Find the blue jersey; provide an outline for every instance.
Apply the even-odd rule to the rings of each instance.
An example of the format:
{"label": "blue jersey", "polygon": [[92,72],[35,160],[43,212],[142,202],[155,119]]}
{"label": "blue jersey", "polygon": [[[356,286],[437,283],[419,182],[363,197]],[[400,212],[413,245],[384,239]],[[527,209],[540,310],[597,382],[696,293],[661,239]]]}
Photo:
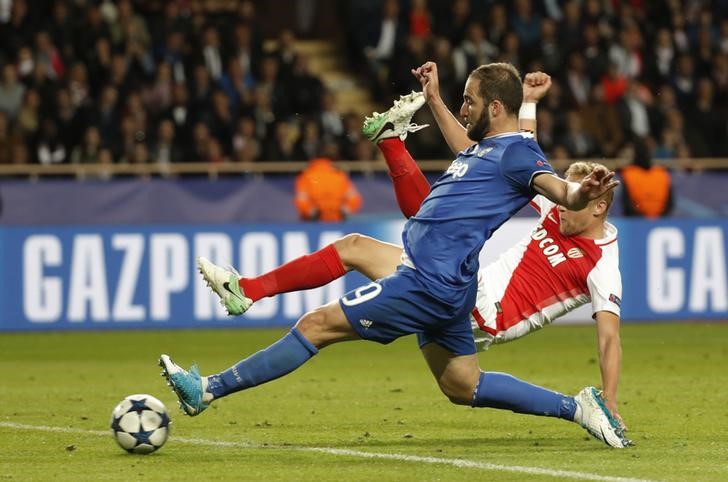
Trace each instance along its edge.
{"label": "blue jersey", "polygon": [[554,173],[532,134],[508,133],[486,138],[460,153],[447,170],[435,183],[416,215],[406,223],[403,233],[404,250],[413,263],[419,275],[432,294],[443,301],[457,303],[465,289],[473,282],[479,267],[479,254],[485,242],[497,228],[523,207],[537,194],[532,187],[532,180],[537,173]]}

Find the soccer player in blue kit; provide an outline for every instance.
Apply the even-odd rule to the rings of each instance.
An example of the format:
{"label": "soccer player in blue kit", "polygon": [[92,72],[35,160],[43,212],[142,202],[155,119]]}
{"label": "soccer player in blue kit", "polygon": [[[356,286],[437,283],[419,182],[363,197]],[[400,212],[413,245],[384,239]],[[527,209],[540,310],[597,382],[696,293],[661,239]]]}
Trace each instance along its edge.
{"label": "soccer player in blue kit", "polygon": [[[164,372],[187,414],[196,415],[206,409],[213,400],[278,378],[296,369],[326,346],[343,341],[366,339],[386,344],[405,335],[416,334],[422,351],[435,350],[446,365],[443,369],[476,374],[468,377],[449,377],[459,384],[457,392],[465,395],[453,401],[478,407],[506,408],[523,413],[557,416],[573,420],[577,411],[594,411],[594,407],[578,406],[574,399],[526,383],[504,374],[486,373],[470,369],[478,364],[469,316],[475,302],[478,255],[485,242],[497,228],[538,194],[572,210],[579,210],[617,185],[612,172],[599,168],[577,184],[557,178],[532,136],[518,132],[518,112],[522,99],[522,84],[517,70],[510,64],[496,63],[481,66],[473,71],[466,82],[460,114],[466,123],[467,137],[476,143],[463,151],[434,185],[415,216],[408,221],[403,232],[404,253],[402,263],[394,274],[351,291],[338,301],[330,303],[304,315],[289,333],[275,343],[216,375],[201,377],[195,365],[188,371],[178,366],[165,354],[159,359]],[[215,266],[212,270],[200,264],[201,272],[231,314],[243,313],[247,300],[239,290],[237,274]],[[369,129],[379,129],[383,137],[395,126],[383,115],[381,125],[371,124]]]}

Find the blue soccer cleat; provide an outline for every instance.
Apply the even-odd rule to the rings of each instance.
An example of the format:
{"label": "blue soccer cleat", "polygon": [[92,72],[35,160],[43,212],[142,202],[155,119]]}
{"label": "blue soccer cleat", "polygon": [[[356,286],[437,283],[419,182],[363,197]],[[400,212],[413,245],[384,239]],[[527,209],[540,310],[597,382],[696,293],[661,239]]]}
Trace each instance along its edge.
{"label": "blue soccer cleat", "polygon": [[205,391],[203,386],[203,382],[196,364],[192,365],[189,371],[185,370],[172,361],[168,355],[162,354],[159,360],[159,364],[162,369],[162,374],[167,380],[169,385],[177,396],[179,400],[180,406],[185,413],[190,416],[196,416],[207,408],[209,404],[204,402],[204,397]]}
{"label": "blue soccer cleat", "polygon": [[625,448],[634,444],[626,437],[624,428],[621,424],[611,413],[607,408],[603,400],[599,391],[594,387],[587,387],[582,390],[574,397],[578,406],[575,416],[574,421],[579,424],[584,428],[594,437],[612,447],[617,448]]}

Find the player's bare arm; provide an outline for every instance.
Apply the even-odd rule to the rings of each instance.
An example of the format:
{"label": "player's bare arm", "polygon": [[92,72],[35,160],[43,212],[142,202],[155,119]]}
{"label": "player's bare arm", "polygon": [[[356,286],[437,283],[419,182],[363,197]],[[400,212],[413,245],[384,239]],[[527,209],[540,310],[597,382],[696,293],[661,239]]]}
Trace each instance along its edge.
{"label": "player's bare arm", "polygon": [[421,84],[425,98],[446,141],[452,152],[456,154],[472,145],[473,141],[468,138],[465,127],[461,124],[448,108],[441,97],[439,89],[439,80],[436,63],[432,62],[427,62],[420,67],[410,70]]}
{"label": "player's bare arm", "polygon": [[619,330],[620,326],[620,317],[613,313],[608,311],[599,311],[595,315],[597,330],[599,357],[600,368],[603,388],[603,397],[608,408],[613,415],[624,425],[624,424],[618,412],[618,401],[617,394],[621,364],[622,352],[620,334]]}
{"label": "player's bare arm", "polygon": [[538,193],[543,195],[553,202],[574,211],[578,211],[586,207],[591,200],[596,199],[618,186],[620,181],[614,179],[615,173],[601,166],[596,168],[579,182],[570,182],[550,174],[541,174],[536,176],[533,181],[533,187]]}
{"label": "player's bare arm", "polygon": [[552,84],[550,76],[542,72],[532,72],[525,75],[523,83],[523,103],[519,115],[519,130],[532,133],[536,136],[536,104],[546,95]]}

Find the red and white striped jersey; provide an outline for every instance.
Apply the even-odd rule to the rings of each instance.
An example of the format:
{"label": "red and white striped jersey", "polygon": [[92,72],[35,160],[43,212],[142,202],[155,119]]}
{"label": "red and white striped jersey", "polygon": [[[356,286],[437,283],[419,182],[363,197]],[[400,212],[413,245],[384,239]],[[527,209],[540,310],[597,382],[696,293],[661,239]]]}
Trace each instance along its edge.
{"label": "red and white striped jersey", "polygon": [[559,227],[559,213],[555,204],[542,196],[536,196],[530,203],[541,215],[539,223],[531,233],[478,273],[478,294],[471,318],[476,345],[482,350],[491,344],[510,341],[540,328],[591,300],[592,312],[609,311],[619,316],[622,290],[616,227],[605,222],[605,238],[597,240],[576,236],[561,235]]}

